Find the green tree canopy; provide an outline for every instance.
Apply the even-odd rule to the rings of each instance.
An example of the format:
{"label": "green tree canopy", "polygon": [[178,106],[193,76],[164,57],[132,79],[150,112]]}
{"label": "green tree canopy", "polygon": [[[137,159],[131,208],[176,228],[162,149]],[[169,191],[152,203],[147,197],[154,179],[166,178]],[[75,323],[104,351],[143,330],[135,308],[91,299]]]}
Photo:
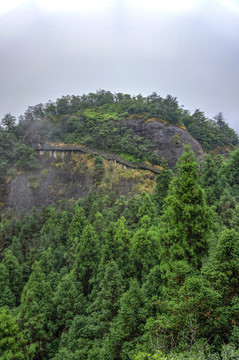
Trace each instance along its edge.
{"label": "green tree canopy", "polygon": [[209,233],[211,221],[211,213],[205,201],[205,194],[198,182],[199,171],[197,163],[194,160],[194,156],[192,150],[187,147],[177,164],[177,174],[175,178],[171,183],[168,195],[165,201],[165,209],[161,219],[160,228],[160,236],[161,246],[160,257],[162,274],[167,277],[178,262],[186,261],[188,265],[195,269],[199,269],[201,265],[203,257],[207,254]]}

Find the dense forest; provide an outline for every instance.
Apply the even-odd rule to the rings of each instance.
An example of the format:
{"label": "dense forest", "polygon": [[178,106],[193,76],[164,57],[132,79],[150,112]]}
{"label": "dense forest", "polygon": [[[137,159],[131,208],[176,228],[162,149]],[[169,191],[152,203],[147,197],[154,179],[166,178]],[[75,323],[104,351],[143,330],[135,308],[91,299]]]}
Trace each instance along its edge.
{"label": "dense forest", "polygon": [[[76,201],[63,198],[58,207],[52,205],[17,217],[8,210],[1,215],[0,228],[0,360],[80,360],[122,360],[239,359],[239,160],[238,135],[229,127],[221,113],[217,114],[214,119],[207,119],[202,111],[196,110],[193,114],[179,106],[177,100],[169,95],[164,99],[155,93],[147,97],[116,94],[102,90],[88,95],[63,97],[57,101],[30,107],[18,120],[9,113],[3,118],[0,129],[0,184],[6,183],[20,171],[37,168],[38,164],[35,150],[21,142],[27,130],[32,124],[37,124],[48,140],[85,145],[89,147],[111,151],[133,161],[149,161],[157,164],[158,160],[152,158],[148,141],[133,134],[124,127],[124,120],[131,116],[149,119],[154,118],[183,127],[201,143],[205,152],[204,156],[195,160],[192,149],[187,145],[175,169],[169,169],[165,161],[161,161],[162,169],[157,176],[156,185],[151,194],[143,192],[130,198],[118,196],[101,188]],[[102,170],[102,163],[98,157],[97,169]]]}

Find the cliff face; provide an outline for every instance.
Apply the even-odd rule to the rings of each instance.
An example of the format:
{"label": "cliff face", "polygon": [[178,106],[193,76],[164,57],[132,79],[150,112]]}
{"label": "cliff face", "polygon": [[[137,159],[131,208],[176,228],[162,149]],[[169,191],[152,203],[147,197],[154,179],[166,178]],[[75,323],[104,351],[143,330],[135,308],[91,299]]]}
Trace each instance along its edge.
{"label": "cliff face", "polygon": [[[153,145],[151,151],[154,154],[160,159],[165,158],[171,168],[175,167],[178,158],[182,155],[183,149],[183,145],[188,144],[192,147],[195,157],[197,157],[203,154],[203,150],[200,144],[184,129],[176,125],[168,124],[162,120],[152,119],[145,120],[145,118],[136,117],[131,117],[122,122],[122,126],[128,128],[132,133],[150,141]],[[23,142],[28,145],[32,146],[36,148],[44,147],[45,141],[44,135],[35,122],[29,128],[24,137]]]}
{"label": "cliff face", "polygon": [[166,159],[170,167],[174,167],[178,159],[182,154],[183,150],[183,145],[188,144],[192,147],[195,157],[197,157],[203,154],[203,150],[200,144],[185,130],[176,125],[169,125],[163,122],[156,119],[150,119],[146,121],[144,119],[132,118],[126,121],[125,125],[130,129],[136,134],[149,140],[152,142],[153,146],[152,152],[158,155],[160,159],[164,158]]}
{"label": "cliff face", "polygon": [[69,152],[64,153],[59,151],[51,152],[45,151],[42,155],[38,154],[39,162],[39,169],[32,171],[28,171],[20,173],[11,181],[8,184],[0,194],[0,204],[2,204],[2,210],[11,209],[17,214],[28,211],[35,207],[39,209],[43,207],[52,204],[58,205],[60,200],[64,199],[71,199],[74,201],[85,196],[91,191],[102,189],[108,192],[113,191],[119,196],[122,195],[129,197],[144,190],[152,192],[155,185],[155,179],[156,175],[150,171],[144,170],[133,169],[112,161],[108,161],[104,160],[100,169],[95,165],[95,159],[91,156],[78,152],[77,153]]}
{"label": "cliff face", "polygon": [[[156,173],[161,169],[145,164],[131,164],[113,154],[107,154],[98,150],[99,155],[103,156],[103,163],[100,169],[96,166],[94,156],[98,154],[96,150],[80,150],[64,145],[65,151],[57,147],[51,146],[45,143],[44,137],[38,130],[37,124],[32,124],[24,136],[24,142],[38,150],[39,162],[37,170],[22,172],[0,189],[0,211],[9,209],[17,213],[29,211],[33,207],[39,208],[53,204],[57,205],[62,198],[76,200],[81,197],[85,197],[90,191],[102,188],[107,191],[113,190],[118,196],[123,195],[129,197],[144,190],[152,192],[155,184]],[[149,140],[153,145],[151,151],[160,158],[165,158],[172,169],[175,165],[178,159],[182,154],[184,144],[190,144],[196,157],[203,154],[201,146],[188,132],[176,125],[169,125],[155,119],[146,120],[132,117],[123,123],[132,133]]]}

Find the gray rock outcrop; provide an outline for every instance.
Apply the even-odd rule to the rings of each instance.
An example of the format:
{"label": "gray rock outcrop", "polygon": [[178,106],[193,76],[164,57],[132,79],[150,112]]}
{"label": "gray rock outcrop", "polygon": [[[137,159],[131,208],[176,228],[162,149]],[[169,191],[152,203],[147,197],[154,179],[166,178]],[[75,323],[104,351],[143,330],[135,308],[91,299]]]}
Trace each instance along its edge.
{"label": "gray rock outcrop", "polygon": [[147,121],[144,119],[133,118],[133,119],[126,120],[125,125],[134,133],[151,141],[153,145],[153,153],[157,155],[160,159],[165,158],[167,161],[170,167],[174,167],[177,161],[183,152],[183,145],[189,144],[192,148],[196,158],[204,153],[201,145],[185,130],[179,126],[170,124],[166,124],[162,121],[158,121],[157,119],[151,119]]}

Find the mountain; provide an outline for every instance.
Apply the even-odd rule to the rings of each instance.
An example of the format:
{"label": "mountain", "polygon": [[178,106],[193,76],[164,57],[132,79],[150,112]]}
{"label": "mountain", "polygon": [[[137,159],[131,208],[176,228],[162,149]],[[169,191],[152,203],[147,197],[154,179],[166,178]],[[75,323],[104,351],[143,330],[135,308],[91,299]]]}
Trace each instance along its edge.
{"label": "mountain", "polygon": [[[34,155],[35,168],[25,169],[9,178],[1,197],[2,207],[12,210],[17,213],[29,211],[33,206],[39,209],[52,203],[57,205],[62,198],[76,200],[87,195],[91,191],[101,188],[129,197],[144,190],[152,193],[155,183],[155,179],[162,166],[151,164],[147,161],[133,162],[131,156],[127,161],[127,152],[122,156],[103,150],[86,148],[85,146],[47,142],[46,138],[41,130],[44,126],[44,122],[39,120],[31,124],[24,135],[22,141],[26,145],[34,149],[36,157]],[[173,168],[181,155],[185,144],[191,145],[196,157],[203,154],[202,147],[187,131],[175,125],[169,125],[156,119],[144,119],[133,117],[123,123],[125,127],[130,132],[132,139],[135,137],[151,143],[148,155],[157,159],[157,163],[164,160]]]}
{"label": "mountain", "polygon": [[[113,190],[119,195],[131,196],[144,188],[152,193],[157,175],[161,167],[174,169],[177,161],[182,154],[185,144],[190,145],[196,158],[204,155],[206,151],[227,153],[238,145],[238,136],[225,122],[221,113],[213,120],[206,119],[203,113],[197,110],[191,115],[178,104],[176,99],[169,95],[164,99],[155,93],[145,98],[140,95],[135,97],[127,94],[115,94],[102,90],[92,94],[77,96],[66,96],[59,99],[54,103],[50,101],[46,105],[40,104],[28,108],[18,122],[11,114],[7,114],[2,120],[0,131],[1,142],[0,167],[0,209],[11,209],[18,213],[30,210],[34,205],[38,208],[58,203],[62,198],[75,199],[86,196],[89,192],[103,187],[107,191]],[[101,166],[100,179],[95,180],[95,174]],[[146,179],[147,185],[141,179]]]}
{"label": "mountain", "polygon": [[171,97],[163,99],[154,94],[149,98],[133,97],[101,91],[87,96],[61,98],[57,102],[31,108],[18,121],[9,113],[5,116],[0,127],[0,263],[0,359],[58,360],[82,359],[135,360],[158,359],[239,359],[239,206],[239,152],[237,135],[228,126],[221,115],[214,120],[206,119],[200,110],[191,115],[179,108],[175,99]]}

